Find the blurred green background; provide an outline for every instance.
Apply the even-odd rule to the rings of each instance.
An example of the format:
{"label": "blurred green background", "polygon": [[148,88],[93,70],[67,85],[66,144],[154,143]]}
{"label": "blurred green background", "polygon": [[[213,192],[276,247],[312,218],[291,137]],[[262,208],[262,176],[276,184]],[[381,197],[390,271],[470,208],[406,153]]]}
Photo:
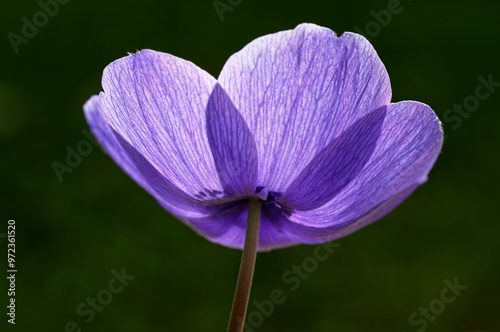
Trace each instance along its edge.
{"label": "blurred green background", "polygon": [[[67,322],[74,321],[82,331],[226,331],[241,252],[210,243],[164,211],[155,200],[133,182],[100,148],[96,148],[59,181],[50,164],[56,161],[64,164],[68,146],[75,150],[81,140],[88,140],[82,131],[88,129],[81,107],[91,95],[99,92],[102,69],[113,60],[140,49],[151,48],[189,59],[216,77],[228,57],[258,36],[291,28],[304,21],[329,27],[339,34],[357,29],[367,34],[392,77],[393,101],[416,100],[429,104],[442,119],[447,137],[442,154],[430,175],[429,181],[393,212],[376,223],[336,242],[341,245],[294,291],[282,279],[283,273],[312,256],[315,247],[306,245],[259,254],[251,301],[265,301],[274,289],[282,290],[287,299],[268,318],[254,313],[254,331],[332,331],[339,332],[384,331],[500,331],[499,299],[500,291],[498,193],[498,135],[500,87],[474,105],[478,76],[500,82],[499,1],[437,1],[403,0],[388,24],[376,23],[375,14],[394,5],[394,1],[294,1],[233,0],[221,21],[211,1],[119,1],[73,0],[59,6],[58,12],[15,52],[7,33],[22,35],[23,17],[31,21],[42,9],[36,0],[4,1],[0,13],[1,49],[0,55],[1,219],[0,233],[6,233],[9,218],[17,221],[17,308],[16,325],[7,324],[6,240],[0,236],[1,331],[66,331]],[[89,297],[95,297],[122,268],[135,278],[88,322],[75,309]],[[446,280],[454,281],[467,286],[455,300],[441,308],[439,302]],[[431,305],[431,319],[411,324],[410,315]],[[465,102],[470,111],[446,111]],[[252,302],[248,312],[259,310]]]}

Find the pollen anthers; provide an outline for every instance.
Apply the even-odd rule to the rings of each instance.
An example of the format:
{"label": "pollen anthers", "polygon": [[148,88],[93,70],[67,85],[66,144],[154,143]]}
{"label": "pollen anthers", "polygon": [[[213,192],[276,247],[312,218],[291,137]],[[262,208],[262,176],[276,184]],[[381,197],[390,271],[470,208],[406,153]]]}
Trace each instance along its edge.
{"label": "pollen anthers", "polygon": [[271,203],[283,197],[283,193],[274,191],[269,191],[266,187],[262,186],[258,186],[255,191],[256,194],[260,196],[261,200],[265,203]]}
{"label": "pollen anthers", "polygon": [[201,191],[193,196],[201,200],[210,199],[221,198],[225,196],[224,193],[224,192],[217,190],[211,190],[207,188],[204,188],[204,191]]}
{"label": "pollen anthers", "polygon": [[[273,191],[269,191],[266,187],[262,186],[258,186],[255,190],[256,196],[264,203],[271,203],[275,201],[280,199],[283,195],[283,193]],[[214,199],[228,197],[228,196],[225,192],[216,189],[212,189],[204,188],[203,190],[198,192],[199,193],[192,195],[196,198],[201,200]]]}
{"label": "pollen anthers", "polygon": [[282,198],[284,194],[281,192],[272,191],[268,191],[265,187],[259,186],[256,189],[256,194],[262,193],[265,194],[265,199],[261,199],[264,205],[265,210],[271,209],[277,211],[282,214],[289,217],[293,214],[293,210],[287,206],[286,206],[281,203],[275,202]]}
{"label": "pollen anthers", "polygon": [[[292,210],[290,208],[286,207],[279,203],[275,203],[283,196],[283,192],[269,191],[265,186],[257,186],[255,190],[255,195],[262,203],[276,208],[288,216],[292,214]],[[215,200],[229,197],[224,191],[213,189],[204,188],[203,190],[193,195],[196,198],[204,201]],[[240,201],[243,199],[239,199]]]}

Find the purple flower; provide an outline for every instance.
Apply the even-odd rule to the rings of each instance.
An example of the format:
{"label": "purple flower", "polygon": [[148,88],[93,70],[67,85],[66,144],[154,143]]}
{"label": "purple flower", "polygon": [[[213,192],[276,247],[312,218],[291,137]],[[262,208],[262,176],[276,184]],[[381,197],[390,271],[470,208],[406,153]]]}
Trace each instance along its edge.
{"label": "purple flower", "polygon": [[391,87],[387,71],[371,45],[363,36],[347,32],[338,38],[332,30],[311,24],[301,24],[294,29],[260,37],[229,58],[217,79],[190,62],[168,54],[147,50],[116,60],[105,68],[102,83],[104,92],[90,98],[84,107],[87,120],[95,136],[112,158],[165,208],[210,241],[234,248],[243,248],[249,198],[262,200],[262,210],[258,249],[267,250],[303,243],[321,243],[347,235],[375,221],[391,211],[425,181],[440,152],[443,136],[439,120],[430,106],[414,101],[391,103]]}

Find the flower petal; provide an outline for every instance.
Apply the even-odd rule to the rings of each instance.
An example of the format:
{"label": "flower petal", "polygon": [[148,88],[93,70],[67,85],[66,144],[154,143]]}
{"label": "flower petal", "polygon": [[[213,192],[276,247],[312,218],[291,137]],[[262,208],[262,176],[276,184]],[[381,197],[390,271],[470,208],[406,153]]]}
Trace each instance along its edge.
{"label": "flower petal", "polygon": [[209,97],[216,82],[214,78],[192,63],[168,54],[147,50],[138,53],[128,56],[111,63],[104,71],[102,83],[104,90],[100,95],[101,106],[105,119],[113,129],[154,167],[172,185],[191,196],[201,195],[207,188],[212,191],[223,191],[219,180],[206,134],[206,108]]}
{"label": "flower petal", "polygon": [[116,139],[111,128],[109,126],[104,119],[101,112],[101,108],[98,95],[93,95],[84,105],[84,113],[90,128],[93,134],[104,149],[117,164],[136,182],[142,187],[150,193],[151,189],[120,144]]}
{"label": "flower petal", "polygon": [[[124,150],[129,155],[130,159],[134,164],[136,168],[153,191],[152,194],[165,208],[175,214],[178,209],[190,211],[197,211],[196,217],[204,216],[215,213],[226,208],[228,202],[221,200],[217,203],[215,203],[218,199],[217,194],[213,193],[206,189],[202,199],[197,199],[187,194],[181,190],[164,177],[161,174],[150,162],[122,137],[114,131],[114,135]],[[172,205],[176,207],[173,210],[171,207]],[[181,213],[180,216],[186,215],[185,213]]]}
{"label": "flower petal", "polygon": [[346,32],[339,38],[331,30],[311,24],[301,24],[294,29],[258,38],[230,57],[223,69],[218,80],[244,118],[254,136],[257,145],[259,165],[258,185],[267,187],[274,192],[283,192],[308,164],[326,145],[352,125],[356,120],[390,102],[391,92],[389,78],[385,68],[370,43],[362,36]]}
{"label": "flower petal", "polygon": [[223,188],[226,195],[233,197],[242,196],[250,196],[255,194],[258,166],[257,152],[254,139],[241,115],[235,107],[221,86],[217,83],[209,99],[206,113],[207,125],[207,134],[218,175]]}
{"label": "flower petal", "polygon": [[[101,108],[98,96],[93,96],[84,104],[84,112],[92,132],[104,149],[119,166],[133,179],[156,199],[161,206],[175,215],[197,232],[211,241],[234,248],[242,249],[244,241],[246,222],[248,211],[246,201],[240,201],[233,204],[220,204],[211,207],[209,199],[217,199],[216,193],[205,191],[207,201],[196,201],[173,185],[160,174],[145,158],[107,124],[101,113]],[[275,222],[265,209],[262,214],[259,245],[259,251],[263,251],[297,244],[300,243],[274,228]]]}
{"label": "flower petal", "polygon": [[372,206],[367,212],[352,219],[325,227],[310,227],[300,223],[292,222],[281,214],[277,210],[273,210],[269,213],[275,221],[275,226],[282,234],[286,234],[289,238],[301,243],[308,244],[314,244],[327,242],[344,237],[373,222],[381,218],[390,212],[411,195],[421,183],[416,183],[402,190],[385,201],[376,206]]}
{"label": "flower petal", "polygon": [[[165,188],[158,193],[157,191],[161,182],[157,171],[151,170],[152,166],[149,165],[150,172],[147,171],[146,161],[137,156],[138,153],[132,150],[133,148],[122,138],[107,124],[102,115],[99,97],[95,95],[90,98],[84,105],[84,112],[88,123],[92,132],[101,145],[114,161],[136,182],[155,198],[161,205],[172,213],[178,216],[193,217],[200,217],[206,215],[203,210],[196,201],[175,187]],[[165,195],[169,188],[171,195]],[[142,167],[137,167],[137,164],[142,165]]]}
{"label": "flower petal", "polygon": [[286,201],[292,210],[312,210],[321,206],[330,200],[347,185],[361,172],[373,153],[380,135],[387,107],[385,106],[366,115],[357,121],[328,145],[309,163],[292,183],[280,200]]}
{"label": "flower petal", "polygon": [[[389,105],[375,149],[361,172],[330,201],[318,208],[306,211],[296,211],[287,219],[296,226],[310,229],[302,233],[296,232],[296,236],[300,237],[304,242],[311,241],[318,237],[316,233],[321,232],[323,239],[331,240],[354,231],[378,219],[389,212],[416,188],[427,180],[427,175],[438,157],[442,145],[443,135],[439,120],[430,107],[421,103],[408,101]],[[283,204],[287,205],[285,196]]]}

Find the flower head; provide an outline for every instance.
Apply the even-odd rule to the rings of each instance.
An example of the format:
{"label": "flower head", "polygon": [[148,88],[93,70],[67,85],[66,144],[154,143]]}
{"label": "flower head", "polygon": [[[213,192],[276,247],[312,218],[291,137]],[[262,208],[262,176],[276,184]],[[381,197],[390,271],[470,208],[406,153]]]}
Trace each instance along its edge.
{"label": "flower head", "polygon": [[190,62],[168,54],[147,50],[116,60],[105,68],[102,83],[104,92],[90,98],[84,107],[87,120],[95,136],[113,159],[166,209],[211,241],[230,247],[242,248],[245,236],[248,203],[251,198],[262,200],[262,210],[258,249],[266,250],[298,244],[326,242],[346,235],[375,221],[391,211],[425,181],[440,151],[443,137],[439,119],[428,105],[412,101],[391,103],[391,87],[387,71],[370,43],[362,36],[350,32],[337,37],[333,31],[313,24],[301,24],[294,29],[260,37],[229,58],[217,79]]}

